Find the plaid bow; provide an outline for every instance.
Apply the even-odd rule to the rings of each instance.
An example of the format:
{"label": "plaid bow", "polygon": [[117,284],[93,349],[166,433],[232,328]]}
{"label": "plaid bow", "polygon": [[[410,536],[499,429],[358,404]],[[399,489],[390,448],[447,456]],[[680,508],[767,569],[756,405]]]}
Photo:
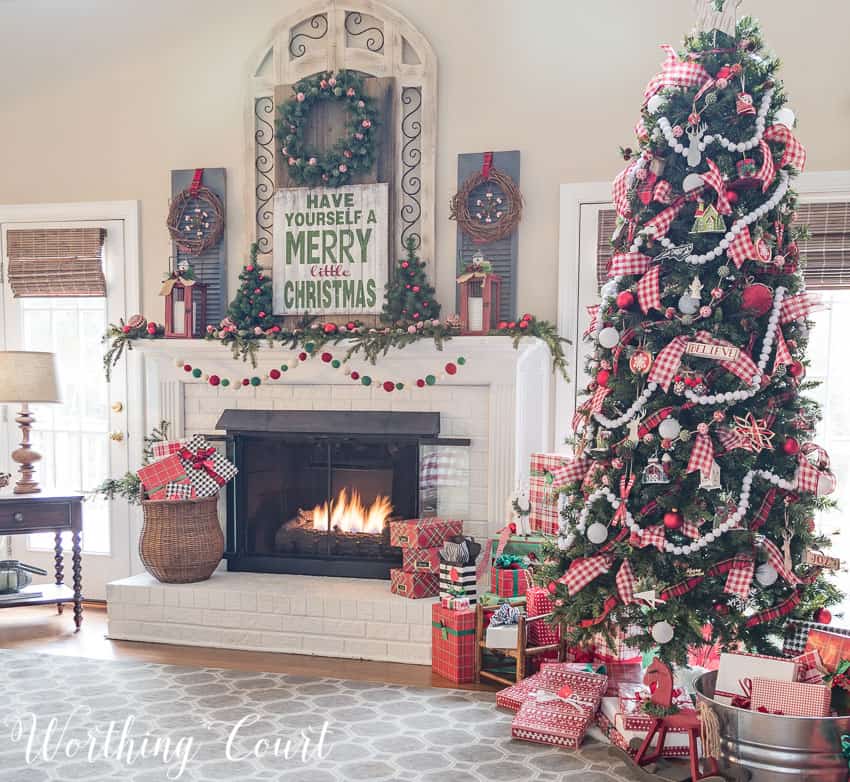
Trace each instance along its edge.
{"label": "plaid bow", "polygon": [[643,529],[633,526],[629,544],[635,547],[641,548],[654,545],[659,551],[663,551],[666,542],[665,529],[662,525],[654,525]]}
{"label": "plaid bow", "polygon": [[698,433],[695,439],[695,443],[690,455],[689,461],[687,466],[686,473],[690,473],[699,470],[704,473],[710,473],[714,457],[714,449],[712,440],[710,435]]}
{"label": "plaid bow", "polygon": [[687,200],[685,196],[679,196],[667,207],[645,223],[645,229],[653,229],[655,238],[660,238],[665,236]]}
{"label": "plaid bow", "polygon": [[734,263],[739,270],[746,260],[758,260],[758,254],[752,241],[750,232],[748,226],[744,226],[737,234],[727,249],[727,255]]}
{"label": "plaid bow", "polygon": [[637,161],[629,164],[618,174],[613,183],[612,190],[612,199],[618,214],[622,217],[626,218],[631,216],[631,210],[629,202],[629,192],[630,186],[634,173],[644,165],[642,158]]}
{"label": "plaid bow", "polygon": [[806,162],[806,151],[802,144],[796,139],[790,129],[783,125],[775,124],[766,129],[762,138],[773,141],[778,141],[784,144],[785,148],[779,165],[782,167],[789,165],[801,172],[804,170]]}
{"label": "plaid bow", "polygon": [[682,61],[671,46],[665,44],[660,47],[668,55],[662,65],[661,72],[655,75],[647,85],[644,91],[643,107],[645,106],[651,97],[664,87],[697,87],[711,81],[711,77],[704,67],[698,63]]}
{"label": "plaid bow", "polygon": [[[830,474],[829,467],[829,457],[824,449],[813,443],[806,443],[801,448],[798,458],[798,467],[796,473],[796,488],[801,491],[817,494],[820,480],[822,473]],[[811,453],[815,453],[818,457],[818,465],[811,464],[807,455]]]}
{"label": "plaid bow", "polygon": [[570,596],[574,596],[601,574],[609,570],[612,560],[609,555],[597,555],[573,560],[565,574],[561,577],[561,581],[567,585]]}
{"label": "plaid bow", "polygon": [[728,200],[726,193],[726,187],[721,173],[716,165],[712,160],[707,158],[706,161],[709,170],[701,175],[704,182],[717,192],[717,196],[716,207],[719,214],[724,215],[728,215],[732,213],[732,208]]}
{"label": "plaid bow", "polygon": [[766,538],[762,538],[758,545],[767,553],[768,562],[789,585],[795,586],[801,583],[800,578],[792,571],[786,568],[783,554],[779,550],[777,546],[771,541]]}
{"label": "plaid bow", "polygon": [[656,184],[653,191],[653,200],[663,204],[670,204],[673,199],[673,189],[669,182],[665,180],[659,180]]}
{"label": "plaid bow", "polygon": [[730,594],[734,594],[744,599],[748,599],[754,573],[755,566],[753,557],[749,554],[739,554],[735,556],[724,587],[724,593]]}
{"label": "plaid bow", "polygon": [[575,458],[570,458],[565,461],[567,462],[551,471],[552,483],[552,489],[554,490],[571,483],[583,480],[589,466],[592,460],[585,456]]}
{"label": "plaid bow", "polygon": [[[734,360],[726,360],[718,361],[719,365],[746,383],[750,383],[754,375],[758,373],[758,367],[752,359],[745,351],[741,350],[738,355]],[[727,341],[713,337],[708,331],[697,331],[696,337],[701,342],[717,346],[730,347],[735,347]]]}
{"label": "plaid bow", "polygon": [[766,522],[775,502],[778,492],[777,487],[772,487],[766,494],[759,509],[750,523],[749,527],[751,532],[755,532]]}
{"label": "plaid bow", "polygon": [[662,309],[659,280],[661,268],[660,265],[655,265],[646,272],[638,283],[637,295],[640,308],[645,316],[651,308]]}
{"label": "plaid bow", "polygon": [[810,292],[805,292],[793,296],[784,298],[781,305],[780,312],[780,323],[785,324],[790,322],[804,319],[811,313],[824,307],[818,295]]}
{"label": "plaid bow", "polygon": [[659,352],[654,361],[648,377],[648,382],[656,382],[666,393],[680,364],[685,347],[688,341],[688,337],[684,335],[678,335]]}
{"label": "plaid bow", "polygon": [[608,276],[611,277],[627,275],[641,275],[646,272],[652,259],[648,256],[640,252],[619,253],[612,257],[608,266]]}
{"label": "plaid bow", "polygon": [[759,171],[756,175],[756,178],[762,181],[762,192],[765,192],[770,186],[774,180],[775,176],[775,166],[770,148],[764,140],[762,139],[758,145],[763,156],[763,162]]}
{"label": "plaid bow", "polygon": [[631,568],[629,561],[624,559],[618,571],[615,579],[618,595],[623,604],[627,605],[633,602],[634,596],[635,577]]}
{"label": "plaid bow", "polygon": [[775,334],[776,350],[773,367],[774,374],[780,365],[789,366],[793,360],[783,334],[781,327],[777,326]]}

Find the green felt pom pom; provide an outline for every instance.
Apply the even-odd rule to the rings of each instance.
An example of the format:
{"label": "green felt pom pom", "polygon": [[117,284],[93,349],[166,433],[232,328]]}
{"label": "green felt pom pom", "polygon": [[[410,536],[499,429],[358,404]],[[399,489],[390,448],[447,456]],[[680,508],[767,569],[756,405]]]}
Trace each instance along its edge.
{"label": "green felt pom pom", "polygon": [[203,374],[201,370],[195,367],[192,371],[192,375],[196,378],[200,378]]}
{"label": "green felt pom pom", "polygon": [[399,390],[403,390],[404,388],[404,383],[402,382],[397,382],[395,385],[396,389]]}
{"label": "green felt pom pom", "polygon": [[283,373],[284,372],[288,371],[288,365],[284,364],[283,363],[280,367],[280,369]]}
{"label": "green felt pom pom", "polygon": [[372,382],[371,376],[365,375],[361,377],[361,384],[365,386],[370,386]]}
{"label": "green felt pom pom", "polygon": [[309,342],[304,345],[304,350],[308,353],[313,353],[315,349],[315,344],[311,342]]}
{"label": "green felt pom pom", "polygon": [[261,381],[260,377],[256,376],[252,376],[250,380],[251,385],[256,387],[260,385]]}
{"label": "green felt pom pom", "polygon": [[230,380],[226,378],[225,378],[221,380],[221,386],[224,387],[228,387],[230,384]]}
{"label": "green felt pom pom", "polygon": [[434,375],[430,374],[425,377],[425,381],[427,385],[431,386],[435,385],[436,381],[436,377]]}
{"label": "green felt pom pom", "polygon": [[341,362],[337,359],[333,359],[331,362],[331,366],[336,369],[337,369],[341,366]]}
{"label": "green felt pom pom", "polygon": [[456,363],[459,365],[465,365],[466,361],[465,357],[461,356],[457,358]]}

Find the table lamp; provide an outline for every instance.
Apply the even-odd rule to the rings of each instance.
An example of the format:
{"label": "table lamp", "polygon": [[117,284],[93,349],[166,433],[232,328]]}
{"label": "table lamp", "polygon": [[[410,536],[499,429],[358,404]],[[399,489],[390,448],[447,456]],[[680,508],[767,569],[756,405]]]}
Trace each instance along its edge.
{"label": "table lamp", "polygon": [[0,351],[0,403],[20,403],[20,412],[14,420],[19,424],[22,434],[21,446],[12,452],[12,459],[19,464],[20,477],[14,488],[14,494],[33,494],[41,491],[39,484],[33,479],[34,465],[42,456],[31,448],[30,434],[34,418],[29,411],[29,403],[57,403],[61,401],[59,392],[54,354],[46,352],[14,351]]}

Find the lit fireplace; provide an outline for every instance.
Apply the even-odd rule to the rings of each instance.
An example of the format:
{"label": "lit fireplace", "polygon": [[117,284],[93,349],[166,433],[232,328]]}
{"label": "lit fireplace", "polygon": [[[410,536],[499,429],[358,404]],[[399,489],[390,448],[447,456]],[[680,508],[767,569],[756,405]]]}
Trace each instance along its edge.
{"label": "lit fireplace", "polygon": [[344,487],[330,504],[326,502],[315,506],[312,511],[312,525],[314,530],[325,531],[381,534],[393,510],[391,502],[386,496],[380,495],[366,508],[357,489],[352,490],[350,500],[347,491]]}

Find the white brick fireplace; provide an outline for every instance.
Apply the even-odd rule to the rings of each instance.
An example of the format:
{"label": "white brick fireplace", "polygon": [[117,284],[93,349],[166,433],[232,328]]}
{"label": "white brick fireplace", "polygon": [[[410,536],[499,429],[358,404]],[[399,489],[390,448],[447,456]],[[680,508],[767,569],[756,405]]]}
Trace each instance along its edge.
{"label": "white brick fireplace", "polygon": [[[295,356],[291,350],[260,348],[257,369],[234,359],[217,342],[165,340],[146,343],[129,354],[130,376],[136,378],[137,397],[129,399],[131,446],[163,419],[170,421],[174,436],[216,433],[215,424],[224,409],[293,410],[409,411],[440,412],[440,436],[470,439],[469,518],[464,520],[467,533],[483,540],[505,524],[508,498],[519,479],[527,474],[529,453],[552,448],[551,401],[552,374],[549,351],[540,340],[525,338],[515,350],[509,337],[460,337],[446,342],[442,352],[424,340],[384,357],[375,367],[354,356],[349,366],[376,379],[407,379],[441,373],[445,364],[463,355],[467,363],[434,386],[419,389],[409,382],[403,391],[386,392],[376,384],[366,388],[315,357],[284,374],[280,381],[237,390],[216,388],[182,370],[183,362],[231,379],[264,374]],[[430,660],[430,600],[412,601],[389,594],[389,582],[307,576],[228,573],[223,568],[207,583],[177,587],[160,584],[145,574],[117,582],[108,589],[110,638],[424,663]],[[134,536],[140,532],[140,517],[135,520]],[[332,352],[342,355],[344,346],[337,346]]]}

